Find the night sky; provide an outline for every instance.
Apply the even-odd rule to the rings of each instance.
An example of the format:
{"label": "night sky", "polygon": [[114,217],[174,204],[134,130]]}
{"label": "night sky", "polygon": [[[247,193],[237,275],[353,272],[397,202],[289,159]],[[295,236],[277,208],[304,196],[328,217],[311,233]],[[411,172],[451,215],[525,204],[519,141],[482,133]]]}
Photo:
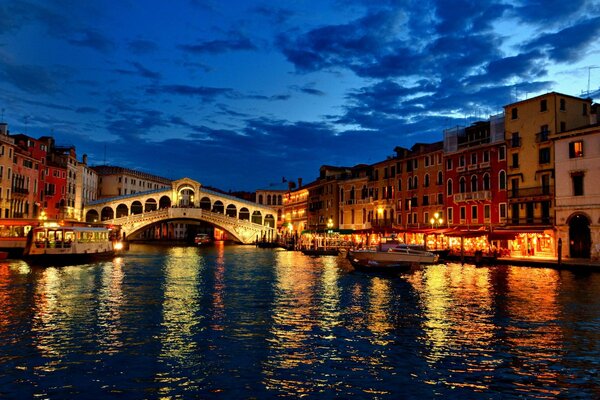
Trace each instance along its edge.
{"label": "night sky", "polygon": [[314,180],[322,164],[349,166],[380,161],[393,154],[394,147],[441,140],[443,129],[471,122],[501,112],[503,105],[554,90],[575,96],[587,95],[589,75],[591,98],[600,96],[600,68],[587,68],[600,65],[600,2],[596,0],[474,1],[358,1],[242,1],[158,0],[92,1],[70,0],[16,1],[0,0],[0,107],[11,132],[34,136],[53,135],[60,145],[76,145],[79,160],[87,152],[90,165],[110,164],[127,167],[175,179],[186,176],[222,190],[253,190],[300,177],[306,182]]}

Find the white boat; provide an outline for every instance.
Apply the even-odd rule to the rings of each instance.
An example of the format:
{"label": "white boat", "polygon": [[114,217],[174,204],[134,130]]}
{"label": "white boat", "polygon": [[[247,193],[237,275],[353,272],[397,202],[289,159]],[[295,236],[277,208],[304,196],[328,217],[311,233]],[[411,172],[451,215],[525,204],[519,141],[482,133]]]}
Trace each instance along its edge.
{"label": "white boat", "polygon": [[199,246],[208,244],[212,243],[212,239],[208,234],[202,233],[200,233],[196,235],[194,239],[194,243]]}
{"label": "white boat", "polygon": [[439,257],[438,255],[430,252],[414,248],[403,244],[399,244],[393,247],[389,247],[386,252],[380,249],[372,249],[350,250],[348,253],[348,258],[353,265],[358,268],[367,270],[372,269],[382,269],[391,270],[406,269],[423,264],[433,264],[437,262]]}
{"label": "white boat", "polygon": [[71,264],[84,263],[97,259],[113,257],[124,245],[114,239],[112,230],[101,227],[81,227],[45,226],[33,228],[28,236],[24,254],[25,258],[37,263]]}

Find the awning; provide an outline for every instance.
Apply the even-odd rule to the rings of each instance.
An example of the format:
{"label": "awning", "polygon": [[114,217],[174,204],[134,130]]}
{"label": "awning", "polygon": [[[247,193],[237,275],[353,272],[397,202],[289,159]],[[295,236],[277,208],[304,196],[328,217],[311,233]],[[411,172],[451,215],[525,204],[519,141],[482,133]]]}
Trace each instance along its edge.
{"label": "awning", "polygon": [[486,236],[490,233],[489,232],[485,227],[481,227],[481,228],[474,230],[457,230],[450,232],[446,233],[445,235],[449,237],[469,237],[467,238],[476,237]]}
{"label": "awning", "polygon": [[489,240],[514,240],[518,234],[537,234],[546,233],[551,234],[553,230],[546,227],[522,227],[524,228],[504,229],[497,229],[489,233]]}

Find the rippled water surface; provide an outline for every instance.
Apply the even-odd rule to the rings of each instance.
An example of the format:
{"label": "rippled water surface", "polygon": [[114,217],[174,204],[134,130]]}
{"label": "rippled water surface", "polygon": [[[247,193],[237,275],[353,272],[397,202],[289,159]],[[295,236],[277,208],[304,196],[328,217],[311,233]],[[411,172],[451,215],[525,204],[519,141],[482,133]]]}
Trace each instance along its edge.
{"label": "rippled water surface", "polygon": [[437,398],[600,398],[600,273],[580,274],[546,269],[499,266],[484,268],[456,264],[429,266],[406,275],[371,275],[353,271],[345,259],[332,257],[310,258],[299,253],[219,244],[209,248],[133,246],[126,255],[111,262],[56,268],[31,267],[19,260],[0,263],[0,398],[276,398]]}

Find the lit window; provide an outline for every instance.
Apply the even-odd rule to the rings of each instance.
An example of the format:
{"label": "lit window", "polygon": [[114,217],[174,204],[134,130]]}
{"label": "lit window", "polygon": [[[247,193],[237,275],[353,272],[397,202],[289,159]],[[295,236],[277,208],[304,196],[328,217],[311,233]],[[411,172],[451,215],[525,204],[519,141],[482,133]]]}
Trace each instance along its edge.
{"label": "lit window", "polygon": [[574,142],[570,142],[569,145],[569,158],[576,158],[583,157],[583,141],[576,141]]}

